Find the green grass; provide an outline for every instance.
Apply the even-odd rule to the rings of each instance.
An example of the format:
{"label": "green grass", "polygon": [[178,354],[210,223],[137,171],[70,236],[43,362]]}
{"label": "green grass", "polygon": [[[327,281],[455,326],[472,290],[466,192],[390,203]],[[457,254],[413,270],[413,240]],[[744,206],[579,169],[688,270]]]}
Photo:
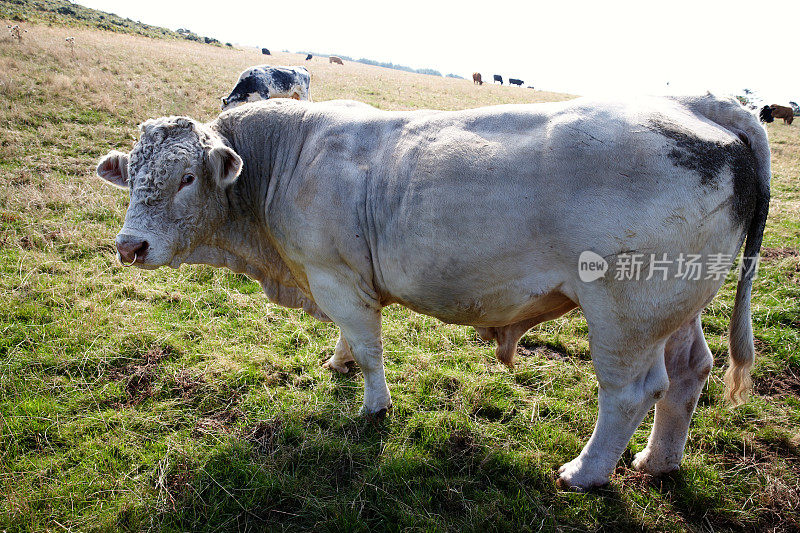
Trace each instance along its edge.
{"label": "green grass", "polygon": [[[333,531],[399,530],[462,531],[511,530],[791,531],[800,528],[800,214],[800,134],[797,126],[770,125],[775,171],[772,208],[764,244],[772,251],[762,266],[753,297],[757,357],[755,394],[747,405],[733,410],[723,403],[721,380],[734,287],[730,280],[704,314],[704,328],[717,363],[694,418],[682,470],[657,480],[631,470],[632,455],[645,445],[653,415],[634,434],[609,487],[586,494],[562,493],[554,485],[554,469],[577,454],[591,433],[597,409],[597,386],[589,357],[586,322],[578,310],[528,332],[514,371],[506,370],[472,328],[447,325],[396,306],[384,310],[385,359],[394,408],[386,424],[374,425],[357,416],[363,391],[360,372],[335,376],[319,365],[333,353],[337,330],[300,312],[270,305],[252,280],[226,271],[197,266],[151,272],[122,268],[115,262],[112,242],[124,219],[126,196],[93,178],[94,161],[112,148],[129,150],[141,120],[174,112],[209,120],[238,72],[261,57],[251,52],[70,28],[77,40],[74,54],[63,45],[64,28],[29,25],[22,44],[0,39],[0,335],[0,531],[312,530]],[[503,102],[553,100],[567,96],[403,73],[361,65],[330,66],[321,61],[311,65],[313,98],[362,97],[383,108],[439,107],[448,109]],[[302,57],[277,54],[275,62],[302,62]]]}

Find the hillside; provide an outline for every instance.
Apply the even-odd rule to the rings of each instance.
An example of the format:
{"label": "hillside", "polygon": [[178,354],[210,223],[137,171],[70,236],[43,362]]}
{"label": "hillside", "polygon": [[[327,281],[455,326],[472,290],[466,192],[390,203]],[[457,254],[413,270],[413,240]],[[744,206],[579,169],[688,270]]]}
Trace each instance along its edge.
{"label": "hillside", "polygon": [[16,23],[32,23],[45,24],[52,26],[98,29],[113,32],[144,36],[152,38],[186,40],[201,42],[208,44],[222,44],[212,37],[200,36],[189,31],[181,33],[164,28],[121,17],[115,14],[92,9],[66,0],[1,0],[0,5],[0,19],[7,19]]}
{"label": "hillside", "polygon": [[[513,372],[496,362],[492,345],[480,341],[472,328],[447,325],[397,306],[384,310],[384,355],[395,408],[384,425],[371,425],[357,415],[363,390],[360,371],[334,376],[319,365],[333,353],[337,330],[302,313],[269,304],[257,285],[243,276],[205,267],[150,271],[122,268],[114,258],[113,238],[123,222],[128,196],[94,178],[94,164],[109,149],[129,150],[137,136],[136,125],[147,118],[178,113],[209,121],[241,70],[266,59],[255,50],[235,50],[171,38],[163,39],[71,26],[26,23],[23,41],[0,40],[0,531],[151,531],[420,529],[442,531],[531,530],[796,531],[800,525],[800,143],[798,125],[770,124],[774,180],[763,262],[753,297],[756,344],[755,393],[747,405],[733,410],[723,402],[721,380],[735,280],[730,279],[704,314],[703,325],[716,363],[694,419],[682,469],[657,480],[631,470],[631,458],[646,442],[653,414],[635,434],[609,487],[582,495],[556,490],[553,470],[576,455],[590,435],[597,411],[597,386],[589,357],[586,322],[578,310],[528,332]],[[305,64],[312,73],[312,99],[354,98],[384,109],[457,109],[491,104],[561,100],[565,95],[414,74],[348,62],[343,67],[280,52],[268,59],[274,64]],[[74,52],[64,44],[66,36],[75,36]]]}

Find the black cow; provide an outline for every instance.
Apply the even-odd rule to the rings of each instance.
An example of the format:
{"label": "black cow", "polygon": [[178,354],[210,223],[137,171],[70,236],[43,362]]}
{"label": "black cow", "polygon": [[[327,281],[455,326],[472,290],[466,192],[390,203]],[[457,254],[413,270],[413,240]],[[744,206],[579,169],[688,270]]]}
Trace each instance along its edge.
{"label": "black cow", "polygon": [[502,86],[503,84],[503,80],[502,76],[494,74],[496,75],[493,76],[494,82],[499,82]]}
{"label": "black cow", "polygon": [[508,82],[513,85],[522,86],[524,82],[523,81],[519,79],[509,78]]}
{"label": "black cow", "polygon": [[774,121],[774,117],[772,113],[772,109],[767,104],[760,110],[759,117],[762,122],[770,123]]}
{"label": "black cow", "polygon": [[313,55],[309,53],[305,59],[307,61],[312,59]]}
{"label": "black cow", "polygon": [[271,55],[270,50],[266,48],[262,48],[261,50],[263,55]]}

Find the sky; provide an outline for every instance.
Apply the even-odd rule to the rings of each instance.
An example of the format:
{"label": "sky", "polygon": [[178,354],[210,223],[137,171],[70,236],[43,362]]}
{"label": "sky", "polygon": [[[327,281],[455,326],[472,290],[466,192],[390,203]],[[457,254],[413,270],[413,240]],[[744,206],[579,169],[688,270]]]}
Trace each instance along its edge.
{"label": "sky", "polygon": [[539,89],[583,95],[667,94],[700,93],[742,94],[747,87],[769,103],[800,102],[800,31],[794,29],[800,22],[800,2],[783,0],[747,0],[596,1],[552,0],[547,2],[492,0],[468,2],[402,0],[273,2],[154,0],[78,0],[80,4],[169,29],[187,28],[198,34],[244,46],[266,47],[272,50],[309,51],[385,61],[417,68],[431,68],[470,79],[473,71],[481,72],[485,81],[495,74],[517,78]]}

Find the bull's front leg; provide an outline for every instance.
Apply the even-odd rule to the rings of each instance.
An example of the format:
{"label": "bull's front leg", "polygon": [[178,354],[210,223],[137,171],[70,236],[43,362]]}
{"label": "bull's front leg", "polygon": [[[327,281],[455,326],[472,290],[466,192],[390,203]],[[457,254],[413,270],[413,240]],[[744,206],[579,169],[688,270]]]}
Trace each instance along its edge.
{"label": "bull's front leg", "polygon": [[365,389],[362,413],[369,417],[383,418],[391,407],[391,398],[386,382],[382,354],[380,304],[358,288],[358,284],[349,279],[349,275],[325,270],[307,269],[307,275],[310,288],[316,302],[325,313],[340,329],[340,337],[333,359],[338,363],[346,359],[346,348],[362,370]]}

